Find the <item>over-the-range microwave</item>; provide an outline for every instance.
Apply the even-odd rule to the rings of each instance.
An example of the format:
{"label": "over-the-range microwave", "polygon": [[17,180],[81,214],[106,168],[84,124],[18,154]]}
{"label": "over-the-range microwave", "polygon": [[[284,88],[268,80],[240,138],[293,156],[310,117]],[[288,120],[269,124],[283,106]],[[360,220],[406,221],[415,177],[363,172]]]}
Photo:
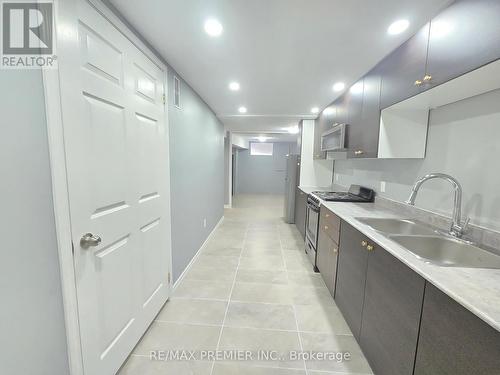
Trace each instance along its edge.
{"label": "over-the-range microwave", "polygon": [[341,124],[335,123],[331,129],[325,132],[321,136],[321,151],[341,151],[345,150],[346,132],[346,128],[347,124],[343,123]]}

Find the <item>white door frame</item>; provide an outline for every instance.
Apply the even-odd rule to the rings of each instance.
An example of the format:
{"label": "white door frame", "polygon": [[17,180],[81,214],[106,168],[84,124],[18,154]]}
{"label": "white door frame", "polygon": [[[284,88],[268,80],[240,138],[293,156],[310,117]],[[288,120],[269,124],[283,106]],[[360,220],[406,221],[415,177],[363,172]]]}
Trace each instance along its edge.
{"label": "white door frame", "polygon": [[[42,70],[45,99],[52,184],[55,220],[65,322],[69,365],[71,375],[84,375],[78,312],[77,294],[73,256],[70,213],[69,208],[69,191],[67,181],[66,162],[59,77],[59,70]],[[114,13],[101,0],[85,0],[91,5],[164,72],[165,112],[166,144],[169,145],[169,121],[167,100],[168,86],[168,65],[160,58]],[[67,17],[75,12],[77,0],[54,0],[54,12],[56,28],[55,39],[56,44],[62,38],[75,36],[64,34],[69,31],[63,29]],[[168,240],[169,275],[172,275],[171,226],[170,195],[170,169],[169,156],[167,156],[167,184],[166,188],[167,214],[165,215]],[[172,282],[169,276],[169,289],[172,290]]]}

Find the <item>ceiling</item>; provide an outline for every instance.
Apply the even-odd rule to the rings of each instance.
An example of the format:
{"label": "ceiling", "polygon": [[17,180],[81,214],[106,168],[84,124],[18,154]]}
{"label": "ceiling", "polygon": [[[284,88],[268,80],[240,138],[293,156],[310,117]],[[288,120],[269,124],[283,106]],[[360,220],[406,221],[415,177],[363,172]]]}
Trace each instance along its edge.
{"label": "ceiling", "polygon": [[[109,0],[117,9],[195,90],[208,103],[228,129],[247,132],[280,131],[304,118],[314,118],[310,111],[312,107],[324,108],[340,94],[332,92],[332,85],[339,80],[349,86],[406,39],[451,0],[191,0]],[[211,37],[204,32],[204,21],[209,18],[217,18],[224,28],[221,37]],[[394,20],[405,18],[411,22],[408,30],[397,36],[387,35],[387,28]],[[229,91],[228,84],[232,81],[240,82],[241,88],[238,92]],[[247,106],[248,112],[243,116],[238,113],[239,106]]]}

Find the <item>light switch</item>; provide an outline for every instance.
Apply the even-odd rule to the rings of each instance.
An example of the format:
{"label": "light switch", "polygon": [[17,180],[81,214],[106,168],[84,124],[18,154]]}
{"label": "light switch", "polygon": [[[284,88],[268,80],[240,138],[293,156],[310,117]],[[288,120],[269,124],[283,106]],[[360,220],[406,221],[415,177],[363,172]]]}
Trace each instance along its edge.
{"label": "light switch", "polygon": [[380,186],[380,190],[383,194],[386,190],[386,183],[385,181],[381,181]]}

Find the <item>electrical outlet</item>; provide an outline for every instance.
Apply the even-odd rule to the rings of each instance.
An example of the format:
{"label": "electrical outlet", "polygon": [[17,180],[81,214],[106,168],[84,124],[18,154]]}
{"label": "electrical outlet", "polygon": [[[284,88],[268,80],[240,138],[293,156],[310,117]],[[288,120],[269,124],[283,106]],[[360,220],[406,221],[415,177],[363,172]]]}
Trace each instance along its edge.
{"label": "electrical outlet", "polygon": [[383,194],[386,190],[386,183],[385,181],[381,181],[380,184],[380,190]]}
{"label": "electrical outlet", "polygon": [[203,223],[203,227],[206,228],[207,224],[207,220],[208,219],[204,218]]}

